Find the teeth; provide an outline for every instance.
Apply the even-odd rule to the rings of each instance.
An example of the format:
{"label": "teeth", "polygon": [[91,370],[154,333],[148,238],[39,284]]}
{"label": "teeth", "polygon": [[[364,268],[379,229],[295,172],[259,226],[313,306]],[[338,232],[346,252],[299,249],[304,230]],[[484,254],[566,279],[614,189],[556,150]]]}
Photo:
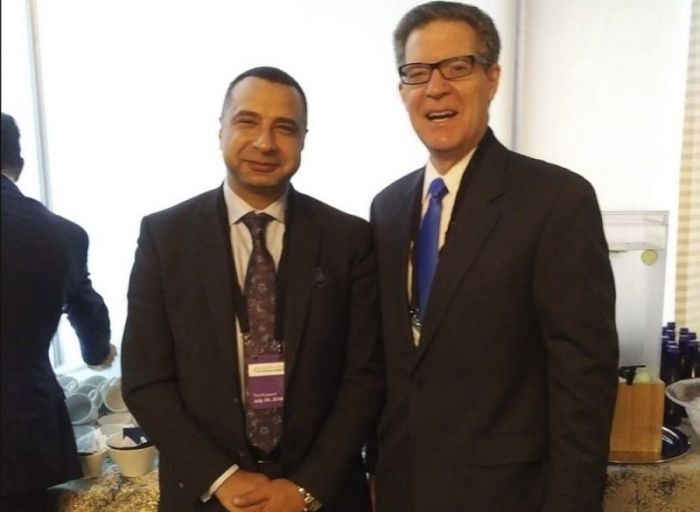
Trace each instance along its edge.
{"label": "teeth", "polygon": [[431,120],[444,119],[452,117],[456,114],[456,112],[451,110],[447,110],[445,111],[429,112],[427,115],[428,119]]}

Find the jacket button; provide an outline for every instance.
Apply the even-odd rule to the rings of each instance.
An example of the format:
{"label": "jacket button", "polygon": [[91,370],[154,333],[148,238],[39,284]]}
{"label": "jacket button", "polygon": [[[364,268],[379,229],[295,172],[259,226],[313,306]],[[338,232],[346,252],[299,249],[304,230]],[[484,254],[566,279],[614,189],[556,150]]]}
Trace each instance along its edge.
{"label": "jacket button", "polygon": [[248,453],[247,450],[239,448],[238,450],[237,448],[237,452],[240,458],[246,458],[248,457]]}

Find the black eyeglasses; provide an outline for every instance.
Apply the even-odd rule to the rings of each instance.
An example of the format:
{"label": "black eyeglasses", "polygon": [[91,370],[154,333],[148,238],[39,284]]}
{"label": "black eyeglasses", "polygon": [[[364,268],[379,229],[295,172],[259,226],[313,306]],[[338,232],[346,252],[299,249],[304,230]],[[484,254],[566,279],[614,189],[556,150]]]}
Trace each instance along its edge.
{"label": "black eyeglasses", "polygon": [[485,65],[489,64],[488,60],[478,55],[467,55],[461,56],[453,57],[433,63],[410,63],[402,65],[398,69],[401,82],[407,85],[417,85],[427,83],[430,79],[433,69],[438,69],[443,78],[450,80],[455,80],[463,78],[471,74],[474,70],[475,64]]}

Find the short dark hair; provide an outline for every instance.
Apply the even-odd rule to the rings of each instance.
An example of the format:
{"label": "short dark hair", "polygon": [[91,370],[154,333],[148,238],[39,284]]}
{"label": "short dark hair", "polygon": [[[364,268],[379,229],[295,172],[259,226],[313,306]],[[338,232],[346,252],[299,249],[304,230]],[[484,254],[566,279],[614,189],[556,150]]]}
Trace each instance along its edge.
{"label": "short dark hair", "polygon": [[262,66],[249,69],[242,73],[232,80],[227,89],[223,103],[221,115],[223,117],[230,104],[232,91],[237,84],[244,79],[250,77],[254,77],[262,79],[269,82],[290,86],[299,92],[303,104],[304,116],[305,122],[308,118],[308,110],[306,96],[300,84],[290,75],[284,71],[278,68],[269,66]]}
{"label": "short dark hair", "polygon": [[444,1],[432,1],[415,7],[406,13],[399,22],[395,30],[393,39],[396,62],[399,66],[405,64],[405,47],[407,39],[413,31],[437,20],[458,21],[466,23],[475,30],[482,44],[481,56],[485,58],[489,64],[497,64],[500,51],[500,38],[492,19],[482,10],[474,6],[456,2]]}
{"label": "short dark hair", "polygon": [[21,155],[20,142],[20,133],[17,124],[12,116],[1,112],[1,145],[0,149],[1,159],[1,169],[16,171],[18,168],[21,169],[23,162]]}

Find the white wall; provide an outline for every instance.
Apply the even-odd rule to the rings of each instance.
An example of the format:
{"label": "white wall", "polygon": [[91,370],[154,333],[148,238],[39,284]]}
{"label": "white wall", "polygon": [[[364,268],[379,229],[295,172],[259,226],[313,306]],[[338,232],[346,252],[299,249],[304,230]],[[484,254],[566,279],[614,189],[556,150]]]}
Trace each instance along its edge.
{"label": "white wall", "polygon": [[[308,95],[310,128],[301,169],[293,181],[297,188],[350,212],[367,218],[371,198],[386,184],[423,164],[427,154],[412,131],[400,100],[392,46],[392,32],[400,17],[417,2],[409,0],[378,1],[274,0],[251,2],[224,0],[193,1],[181,0],[38,0],[54,210],[84,225],[91,237],[90,265],[95,286],[105,296],[113,321],[114,339],[120,341],[126,310],[126,288],[141,217],[220,184],[224,174],[217,137],[219,115],[224,92],[231,79],[249,67],[266,64],[281,67],[297,78]],[[515,3],[509,0],[483,1],[479,3],[492,14],[503,35],[504,79],[501,94],[493,106],[492,123],[506,143],[510,143],[515,29]],[[63,326],[60,333],[70,339],[71,331]]]}
{"label": "white wall", "polygon": [[19,1],[7,2],[1,2],[1,34],[2,40],[1,49],[2,75],[1,79],[2,99],[2,111],[13,116],[19,126],[25,167],[21,176],[21,186],[24,194],[40,199],[41,188],[37,164],[37,157],[34,133],[35,129],[34,109],[30,68],[30,57],[28,41],[28,28],[24,2]]}
{"label": "white wall", "polygon": [[670,214],[664,317],[669,321],[673,316],[678,200],[678,187],[682,138],[685,83],[690,17],[690,0],[524,0],[518,106],[517,149],[524,153],[558,163],[583,175],[595,185],[602,210],[668,210]]}
{"label": "white wall", "polygon": [[[398,94],[391,35],[399,17],[418,2],[414,0],[272,0],[251,2],[231,0],[38,0],[54,210],[81,223],[91,235],[90,265],[96,287],[105,297],[112,313],[114,340],[120,341],[126,310],[126,287],[141,216],[218,185],[224,176],[217,140],[217,119],[226,85],[237,73],[255,65],[277,65],[300,80],[309,97],[310,129],[301,169],[293,181],[298,189],[365,218],[373,195],[390,181],[423,164],[427,154],[411,130]],[[476,3],[492,15],[502,36],[502,83],[492,109],[492,125],[500,139],[512,148],[515,135],[518,150],[571,167],[595,183],[604,209],[675,209],[689,0],[522,0],[523,24],[517,114],[514,118],[517,0],[481,0]]]}

